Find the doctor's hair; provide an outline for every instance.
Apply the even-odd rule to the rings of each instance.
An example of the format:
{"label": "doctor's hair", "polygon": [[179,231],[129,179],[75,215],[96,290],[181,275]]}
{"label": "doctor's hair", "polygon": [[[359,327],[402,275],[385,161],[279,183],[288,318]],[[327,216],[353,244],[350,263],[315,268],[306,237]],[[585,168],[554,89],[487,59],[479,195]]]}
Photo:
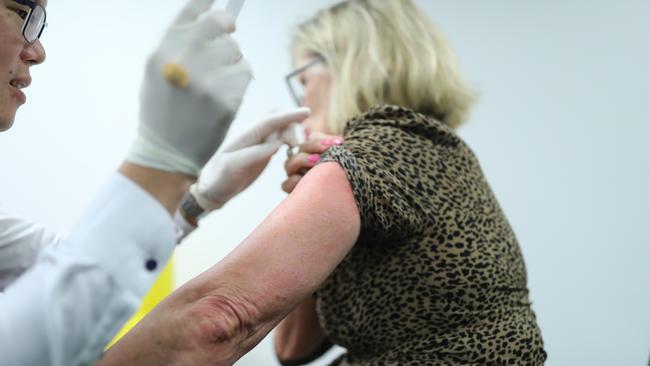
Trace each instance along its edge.
{"label": "doctor's hair", "polygon": [[450,127],[455,129],[467,119],[470,109],[477,95],[466,85],[459,72],[457,59],[446,39],[415,4],[412,0],[347,0],[320,11],[312,18],[298,25],[293,34],[291,49],[293,57],[320,55],[324,60],[332,78],[328,123],[328,127],[337,133],[341,133],[347,121],[374,106],[381,104],[391,104],[409,108],[417,112],[433,116]]}

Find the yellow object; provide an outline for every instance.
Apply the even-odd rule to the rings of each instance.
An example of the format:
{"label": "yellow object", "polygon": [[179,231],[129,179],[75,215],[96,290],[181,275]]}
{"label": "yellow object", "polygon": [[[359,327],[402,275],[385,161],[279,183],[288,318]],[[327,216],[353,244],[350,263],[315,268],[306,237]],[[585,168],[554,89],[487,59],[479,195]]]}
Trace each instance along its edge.
{"label": "yellow object", "polygon": [[163,73],[165,78],[170,84],[174,86],[182,89],[186,89],[189,85],[189,75],[184,67],[178,64],[174,63],[169,63],[164,66]]}
{"label": "yellow object", "polygon": [[106,350],[114,344],[131,329],[150,311],[161,301],[174,290],[173,261],[173,256],[165,267],[151,289],[145,297],[140,307],[134,315],[129,319],[111,342],[107,345]]}

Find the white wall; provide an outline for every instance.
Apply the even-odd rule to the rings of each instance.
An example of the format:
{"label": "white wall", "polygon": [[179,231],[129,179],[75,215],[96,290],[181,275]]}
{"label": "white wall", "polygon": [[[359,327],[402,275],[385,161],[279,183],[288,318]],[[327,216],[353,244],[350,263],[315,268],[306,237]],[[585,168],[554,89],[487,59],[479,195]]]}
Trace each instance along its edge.
{"label": "white wall", "polygon": [[[650,353],[650,241],[647,236],[650,225],[650,145],[645,141],[650,134],[650,25],[648,0],[555,0],[543,2],[458,0],[418,1],[453,42],[467,77],[483,95],[469,123],[460,133],[474,149],[519,238],[527,262],[531,294],[550,357],[547,365],[644,365]],[[164,2],[151,0],[102,2],[73,0],[50,0],[49,23],[44,39],[49,61],[33,70],[34,83],[13,130],[0,136],[0,156],[5,204],[54,227],[69,228],[85,204],[121,160],[134,135],[137,118],[137,98],[144,59],[157,43],[161,31],[184,1],[178,0]],[[248,0],[241,14],[236,35],[255,70],[255,78],[232,130],[233,135],[250,125],[253,118],[272,108],[292,105],[282,81],[290,66],[286,52],[289,27],[328,1]],[[257,183],[219,212],[206,219],[201,230],[180,247],[176,255],[177,277],[180,284],[212,265],[244,238],[284,196],[278,188],[283,178],[281,153]],[[237,364],[242,365],[272,364],[271,343],[267,340]]]}

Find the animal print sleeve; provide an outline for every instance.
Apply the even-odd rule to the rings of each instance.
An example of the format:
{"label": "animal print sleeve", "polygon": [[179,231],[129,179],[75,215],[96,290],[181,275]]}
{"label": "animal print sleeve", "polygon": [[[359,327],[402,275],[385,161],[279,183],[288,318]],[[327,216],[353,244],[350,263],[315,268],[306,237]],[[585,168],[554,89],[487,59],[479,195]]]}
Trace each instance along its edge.
{"label": "animal print sleeve", "polygon": [[422,221],[418,215],[417,186],[411,184],[413,175],[417,173],[418,167],[405,160],[400,151],[399,144],[393,143],[404,133],[394,127],[378,126],[346,134],[344,144],[330,148],[321,158],[321,162],[333,161],[339,163],[345,171],[350,182],[361,217],[361,237],[374,241],[403,239],[420,233],[422,229]]}

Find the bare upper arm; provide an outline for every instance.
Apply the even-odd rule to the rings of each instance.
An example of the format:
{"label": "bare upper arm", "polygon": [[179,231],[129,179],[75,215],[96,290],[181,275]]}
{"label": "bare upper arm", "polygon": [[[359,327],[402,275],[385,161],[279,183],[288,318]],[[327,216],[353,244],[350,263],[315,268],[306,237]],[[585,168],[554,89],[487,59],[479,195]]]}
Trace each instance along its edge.
{"label": "bare upper arm", "polygon": [[234,290],[257,310],[260,319],[268,319],[280,314],[278,321],[307,295],[313,293],[335,268],[352,248],[358,237],[360,228],[360,218],[349,181],[342,167],[333,162],[319,164],[308,173],[289,196],[236,248],[220,262],[201,276],[210,282],[205,286]]}

